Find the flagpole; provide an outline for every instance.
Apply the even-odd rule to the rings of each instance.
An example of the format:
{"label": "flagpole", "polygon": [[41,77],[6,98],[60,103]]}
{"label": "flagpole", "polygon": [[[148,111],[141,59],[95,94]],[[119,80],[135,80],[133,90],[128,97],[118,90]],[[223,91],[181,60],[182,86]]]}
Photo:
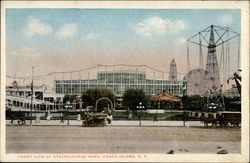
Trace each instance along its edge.
{"label": "flagpole", "polygon": [[[34,68],[32,65],[32,100],[34,97],[34,84],[33,80],[34,76]],[[37,123],[37,119],[36,114],[37,110],[37,106],[34,107],[35,115],[35,123]]]}
{"label": "flagpole", "polygon": [[30,122],[30,126],[32,126],[32,118],[33,104],[33,68],[34,68],[32,65],[32,75],[31,80],[32,78],[31,87],[31,113]]}

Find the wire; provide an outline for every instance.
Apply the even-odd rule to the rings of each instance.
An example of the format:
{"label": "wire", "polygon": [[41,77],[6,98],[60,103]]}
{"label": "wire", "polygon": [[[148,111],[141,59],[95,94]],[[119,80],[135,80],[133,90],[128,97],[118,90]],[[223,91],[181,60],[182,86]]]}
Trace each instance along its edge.
{"label": "wire", "polygon": [[[221,72],[222,71],[221,75],[222,74],[223,74],[223,70],[221,67],[223,67],[223,65],[222,61],[224,56],[223,57],[224,53],[223,55],[224,51],[224,44],[222,44],[221,48],[221,52],[219,64],[219,72]],[[225,77],[221,76],[222,78],[223,81],[225,79],[223,78]]]}
{"label": "wire", "polygon": [[188,73],[190,69],[190,65],[189,52],[189,45],[187,41],[187,71]]}
{"label": "wire", "polygon": [[240,67],[240,47],[241,49],[240,45],[241,47],[240,43],[241,44],[240,40],[241,42],[240,36],[239,34],[238,39],[238,63],[237,67],[239,71]]}
{"label": "wire", "polygon": [[201,44],[202,40],[201,42],[201,36],[199,36],[199,44],[200,42],[199,51],[199,67],[202,68],[203,68],[203,59],[202,48]]}

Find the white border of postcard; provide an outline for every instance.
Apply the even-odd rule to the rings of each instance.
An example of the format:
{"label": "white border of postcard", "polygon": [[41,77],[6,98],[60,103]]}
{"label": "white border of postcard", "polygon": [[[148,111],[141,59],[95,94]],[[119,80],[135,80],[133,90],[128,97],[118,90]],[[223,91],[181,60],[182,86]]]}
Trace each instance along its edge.
{"label": "white border of postcard", "polygon": [[[63,161],[70,162],[70,161],[77,162],[205,162],[249,162],[249,7],[250,3],[246,1],[176,1],[178,2],[170,1],[107,1],[1,1],[1,161],[8,162],[35,162],[33,161],[59,162]],[[225,155],[207,154],[180,154],[176,155],[156,154],[144,154],[148,157],[120,159],[122,158],[83,158],[84,154],[79,158],[75,158],[76,154],[62,154],[63,158],[53,159],[53,154],[25,154],[31,156],[31,159],[22,159],[18,158],[18,154],[6,154],[5,147],[5,108],[5,84],[5,72],[6,66],[5,47],[6,43],[5,28],[5,8],[121,8],[136,8],[155,9],[159,8],[164,9],[172,9],[170,8],[179,9],[241,9],[241,52],[242,82],[242,111],[241,146],[241,154],[229,154]],[[39,156],[39,155],[43,156],[43,159],[34,156]],[[99,154],[97,155],[101,156],[104,154]]]}

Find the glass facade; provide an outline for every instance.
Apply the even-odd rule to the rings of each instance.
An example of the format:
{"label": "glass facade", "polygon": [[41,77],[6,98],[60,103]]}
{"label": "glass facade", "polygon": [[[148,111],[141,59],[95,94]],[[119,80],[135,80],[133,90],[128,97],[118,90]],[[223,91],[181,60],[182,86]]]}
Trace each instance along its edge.
{"label": "glass facade", "polygon": [[145,91],[149,95],[154,95],[160,93],[164,91],[167,93],[174,95],[181,96],[183,95],[183,81],[172,80],[154,79],[147,79],[145,72],[141,71],[134,71],[121,70],[117,71],[97,71],[97,79],[71,80],[55,80],[56,93],[67,94],[79,94],[89,89],[97,88],[102,89],[108,89],[117,94],[122,95],[126,89],[141,89]]}

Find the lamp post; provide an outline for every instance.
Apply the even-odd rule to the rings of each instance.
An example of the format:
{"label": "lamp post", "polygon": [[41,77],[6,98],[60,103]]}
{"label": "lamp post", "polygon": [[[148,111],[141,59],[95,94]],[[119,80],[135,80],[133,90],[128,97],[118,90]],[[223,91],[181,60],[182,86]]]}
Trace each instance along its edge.
{"label": "lamp post", "polygon": [[78,100],[73,100],[73,110],[76,111],[77,109]]}
{"label": "lamp post", "polygon": [[208,108],[210,108],[212,112],[213,113],[217,111],[217,106],[213,103],[210,104],[212,105]]}
{"label": "lamp post", "polygon": [[[157,112],[158,110],[156,108],[156,114],[155,121],[158,121],[157,116]],[[160,109],[160,100],[158,103],[158,109]]]}
{"label": "lamp post", "polygon": [[53,100],[54,110],[55,112],[56,108],[56,100]]}
{"label": "lamp post", "polygon": [[183,126],[186,127],[185,121],[186,123],[187,114],[185,108],[183,108],[183,104],[181,102],[180,107],[180,109],[183,110]]}
{"label": "lamp post", "polygon": [[67,117],[68,120],[67,125],[69,125],[69,108],[72,108],[72,106],[69,101],[67,101],[65,107],[67,111],[68,114]]}
{"label": "lamp post", "polygon": [[[21,119],[20,116],[21,118],[20,111],[20,107],[18,107],[19,112],[18,113],[19,117],[18,115],[19,119]],[[18,126],[20,121],[21,120],[18,120]]]}
{"label": "lamp post", "polygon": [[[157,111],[158,111],[156,107],[155,112],[153,119],[154,123],[156,121],[158,121],[157,118]],[[160,101],[158,101],[157,105],[158,103],[158,109],[160,109]]]}
{"label": "lamp post", "polygon": [[140,109],[139,118],[139,126],[141,126],[141,109],[144,109],[144,105],[143,107],[142,102],[139,102],[139,105],[135,108]]}

